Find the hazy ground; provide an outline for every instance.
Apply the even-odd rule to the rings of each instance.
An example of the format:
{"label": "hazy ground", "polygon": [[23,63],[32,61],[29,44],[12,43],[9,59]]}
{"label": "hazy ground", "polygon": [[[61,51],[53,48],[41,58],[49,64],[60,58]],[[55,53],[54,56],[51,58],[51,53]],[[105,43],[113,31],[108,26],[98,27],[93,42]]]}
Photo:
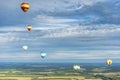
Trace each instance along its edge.
{"label": "hazy ground", "polygon": [[120,80],[120,64],[117,64],[117,63],[113,65],[109,66],[106,65],[101,63],[97,64],[98,63],[79,63],[79,64],[81,67],[80,72],[78,72],[78,73],[73,70],[73,67],[74,63],[1,63],[0,66],[0,80]]}

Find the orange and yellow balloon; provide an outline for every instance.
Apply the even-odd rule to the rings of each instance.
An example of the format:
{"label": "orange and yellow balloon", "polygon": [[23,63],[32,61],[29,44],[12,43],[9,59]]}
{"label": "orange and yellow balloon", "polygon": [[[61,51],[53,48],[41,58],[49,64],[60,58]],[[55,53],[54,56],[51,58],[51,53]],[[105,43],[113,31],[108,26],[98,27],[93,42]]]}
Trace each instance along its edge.
{"label": "orange and yellow balloon", "polygon": [[32,26],[30,25],[29,26],[28,24],[27,29],[29,32],[32,28]]}
{"label": "orange and yellow balloon", "polygon": [[22,5],[20,6],[23,11],[26,12],[28,11],[30,7],[29,3],[24,2],[20,4]]}

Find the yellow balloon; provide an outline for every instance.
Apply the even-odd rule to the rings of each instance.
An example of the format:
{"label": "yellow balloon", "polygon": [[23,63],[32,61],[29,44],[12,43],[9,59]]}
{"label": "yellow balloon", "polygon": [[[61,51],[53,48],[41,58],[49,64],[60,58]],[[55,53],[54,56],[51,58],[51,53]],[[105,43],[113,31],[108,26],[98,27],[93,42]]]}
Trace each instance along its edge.
{"label": "yellow balloon", "polygon": [[26,12],[28,11],[30,7],[29,3],[24,2],[20,4],[22,5],[20,6],[23,11]]}
{"label": "yellow balloon", "polygon": [[106,62],[106,64],[110,66],[112,64],[112,60],[111,59],[107,59]]}
{"label": "yellow balloon", "polygon": [[30,25],[29,26],[28,24],[27,29],[29,32],[32,28],[32,26]]}

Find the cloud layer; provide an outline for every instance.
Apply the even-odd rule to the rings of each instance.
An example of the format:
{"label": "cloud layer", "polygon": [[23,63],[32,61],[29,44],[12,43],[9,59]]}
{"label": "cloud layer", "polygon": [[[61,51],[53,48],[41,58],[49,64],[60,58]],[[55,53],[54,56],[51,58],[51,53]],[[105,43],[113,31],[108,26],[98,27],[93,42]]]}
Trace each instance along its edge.
{"label": "cloud layer", "polygon": [[[51,0],[53,1],[47,0],[38,0],[34,1],[32,0],[28,0],[31,6],[29,11],[27,13],[23,13],[21,9],[20,8],[20,4],[24,1],[22,0],[5,0],[0,2],[0,50],[1,48],[0,55],[1,53],[0,60],[3,61],[24,61],[22,60],[31,61],[38,61],[40,58],[40,51],[46,51],[47,53],[47,59],[45,60],[56,60],[60,61],[64,59],[68,60],[68,61],[84,59],[105,59],[110,58],[119,60],[120,56],[119,54],[120,50],[120,42],[119,44],[120,36],[120,9],[119,11],[120,5],[120,1],[118,0],[109,0],[111,1],[105,0]],[[23,45],[28,45],[29,47],[27,52],[25,53],[22,48]],[[28,25],[32,25],[32,28],[33,27],[31,31],[27,31],[26,26]],[[20,59],[22,58],[23,60]]]}

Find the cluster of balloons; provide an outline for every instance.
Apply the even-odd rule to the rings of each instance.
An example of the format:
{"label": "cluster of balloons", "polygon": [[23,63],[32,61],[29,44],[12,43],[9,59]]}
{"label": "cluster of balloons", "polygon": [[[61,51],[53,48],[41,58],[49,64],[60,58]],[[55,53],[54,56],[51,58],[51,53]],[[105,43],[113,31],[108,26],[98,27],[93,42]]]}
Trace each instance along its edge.
{"label": "cluster of balloons", "polygon": [[[47,55],[45,51],[41,51],[40,54],[42,59],[43,57],[43,60],[46,56]],[[26,45],[25,45],[22,47],[24,51],[27,51],[28,50],[28,46]]]}
{"label": "cluster of balloons", "polygon": [[[77,64],[76,63],[73,67],[73,68],[75,72],[79,72],[80,70],[80,66]],[[106,62],[107,65],[110,66],[112,65],[112,60],[111,59],[107,59]]]}
{"label": "cluster of balloons", "polygon": [[[22,2],[20,6],[24,13],[25,12],[26,13],[29,9],[30,8],[30,4],[26,2],[23,2],[23,4]],[[41,57],[41,58],[45,58],[46,54],[46,52],[42,51],[41,53],[40,51]],[[27,51],[28,47],[29,46],[25,45],[22,47],[24,51]],[[30,25],[29,26],[28,24],[27,29],[29,32],[32,28],[32,26]]]}
{"label": "cluster of balloons", "polygon": [[[22,2],[20,6],[23,11],[23,12],[27,12],[29,9],[30,8],[30,4],[25,2],[23,2],[23,4]],[[22,47],[24,51],[27,51],[28,47],[29,46],[25,45]],[[27,28],[27,29],[29,32],[32,28],[32,26],[28,25]]]}
{"label": "cluster of balloons", "polygon": [[[20,6],[24,13],[25,12],[26,13],[29,9],[30,8],[30,4],[26,2],[23,2],[23,4],[22,2]],[[32,28],[32,26],[30,25],[29,26],[28,24],[27,29],[29,32]]]}
{"label": "cluster of balloons", "polygon": [[[24,13],[25,12],[26,13],[29,9],[30,8],[30,4],[26,2],[23,2],[23,4],[22,2],[20,6]],[[80,70],[80,66],[76,64],[76,65],[73,66],[73,68],[75,71],[79,71]],[[112,63],[112,60],[111,59],[107,59],[106,62],[106,63],[109,67]],[[46,52],[42,51],[41,53],[40,51],[41,57],[41,58],[45,58],[46,54]],[[32,26],[30,25],[29,26],[28,24],[27,29],[29,32],[32,28]],[[23,49],[25,52],[28,48],[28,46],[26,45],[25,46],[24,44]]]}

